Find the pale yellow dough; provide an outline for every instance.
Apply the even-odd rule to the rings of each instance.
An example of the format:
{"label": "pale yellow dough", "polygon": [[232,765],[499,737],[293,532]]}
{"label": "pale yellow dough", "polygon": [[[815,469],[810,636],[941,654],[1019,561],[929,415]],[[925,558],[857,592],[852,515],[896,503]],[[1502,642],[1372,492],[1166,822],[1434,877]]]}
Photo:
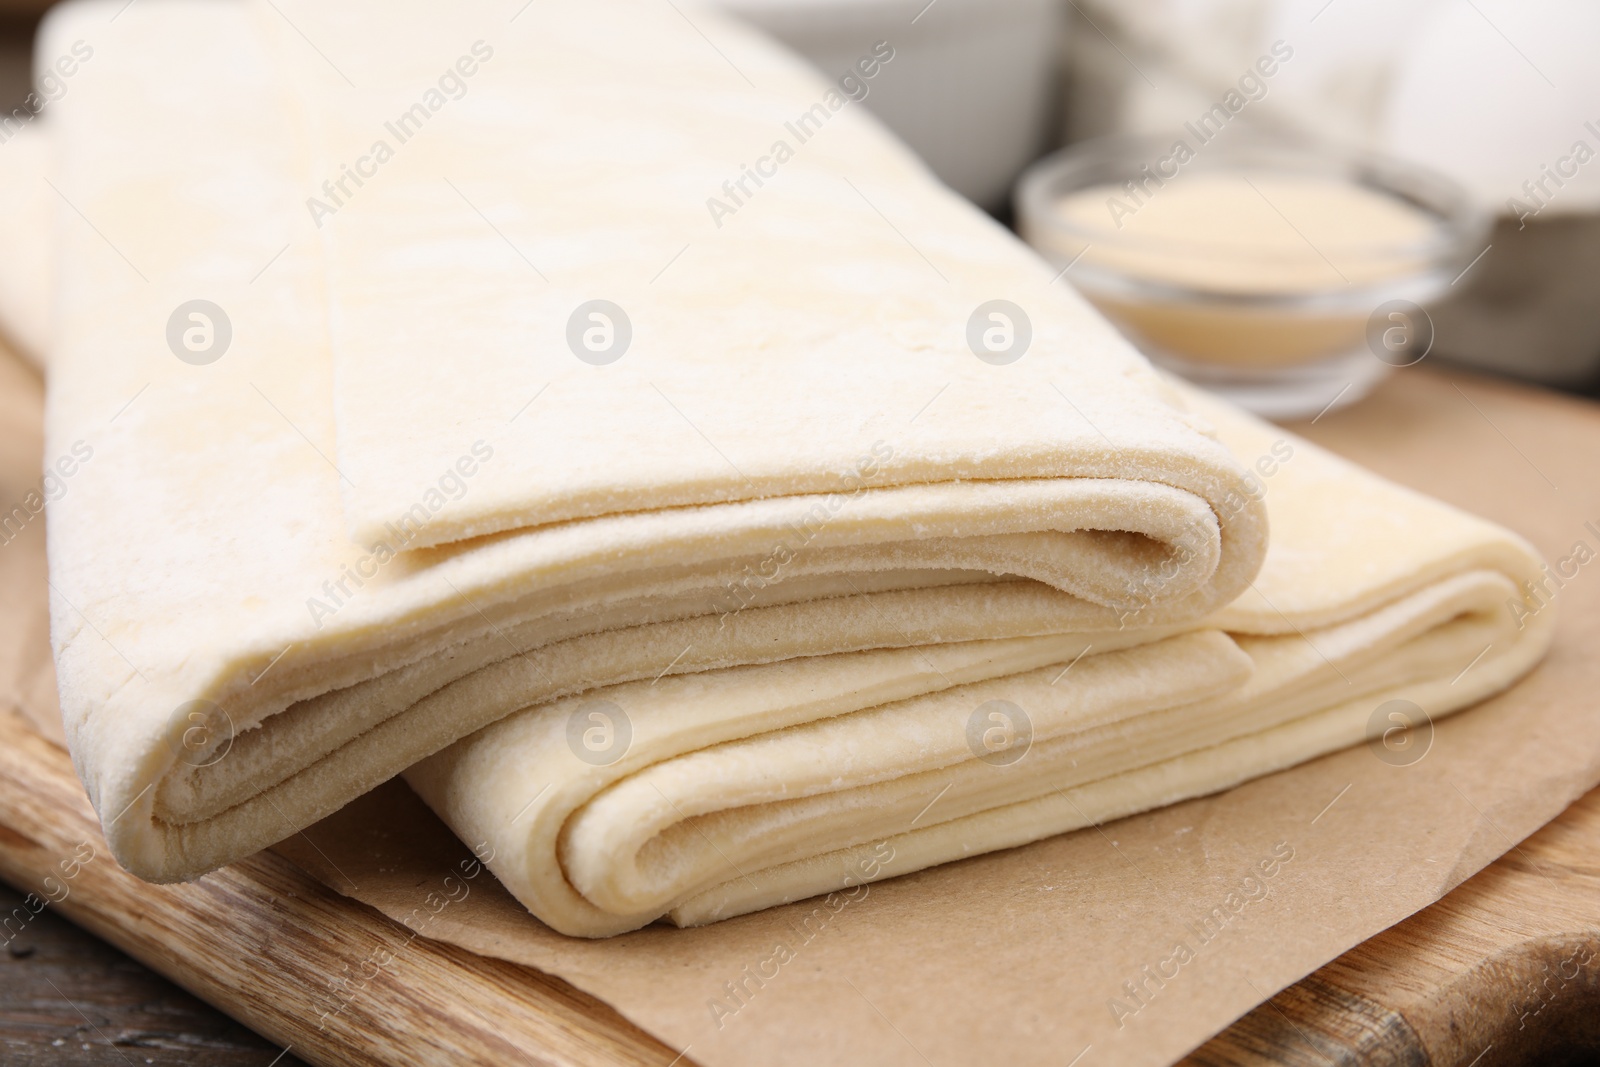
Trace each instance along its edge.
{"label": "pale yellow dough", "polygon": [[[1069,656],[1112,630],[1144,643],[1214,612],[1245,590],[1266,552],[1266,513],[1250,477],[1122,339],[1014,238],[944,189],[853,104],[826,113],[828,85],[777,48],[701,9],[629,0],[531,6],[513,22],[499,5],[150,2],[65,4],[43,29],[45,55],[83,37],[96,51],[49,117],[62,202],[46,428],[50,456],[83,439],[96,451],[49,513],[53,632],[67,740],[118,860],[149,880],[188,879],[294,833],[417,761],[513,712],[603,687],[821,655],[854,701],[880,701],[880,658],[953,655],[950,678],[1013,673]],[[480,43],[493,52],[364,185],[317,225],[307,204]],[[719,229],[704,200],[814,104],[828,125]],[[610,367],[580,362],[564,340],[574,306],[599,296],[627,306],[635,347]],[[1032,347],[1008,366],[983,362],[967,347],[968,318],[993,298],[1026,308]],[[201,366],[168,344],[173,316],[194,299],[218,305],[232,328],[228,350]],[[798,722],[819,713],[807,694],[779,686],[768,711]],[[419,512],[426,520],[401,544],[390,527]]]}
{"label": "pale yellow dough", "polygon": [[[1128,647],[1126,630],[1057,646],[1040,639],[837,656],[610,688],[513,715],[408,771],[407,779],[540,918],[562,932],[589,937],[616,934],[662,917],[690,926],[1029,841],[1211,792],[1368,738],[1381,705],[1404,699],[1436,719],[1504,688],[1539,660],[1551,639],[1552,612],[1524,617],[1522,583],[1538,575],[1538,559],[1519,537],[1355,468],[1310,444],[1185,388],[1184,393],[1241,457],[1274,457],[1263,480],[1274,534],[1266,565],[1243,597],[1184,632]],[[969,717],[991,701],[1007,701],[1029,716],[1032,742],[1014,762],[981,760],[968,731]],[[594,706],[626,717],[634,730],[627,755],[608,767],[590,767],[567,742],[568,723]],[[790,691],[811,695],[810,709],[783,700]]]}

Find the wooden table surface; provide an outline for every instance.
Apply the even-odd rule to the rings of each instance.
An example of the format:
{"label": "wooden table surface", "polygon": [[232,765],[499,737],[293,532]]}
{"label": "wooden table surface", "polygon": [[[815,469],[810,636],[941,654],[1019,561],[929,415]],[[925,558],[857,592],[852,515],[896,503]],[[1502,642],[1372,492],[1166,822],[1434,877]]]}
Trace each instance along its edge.
{"label": "wooden table surface", "polygon": [[[263,1067],[283,1050],[52,911],[38,914],[0,955],[0,1061],[11,1067],[182,1065],[197,1067]],[[24,907],[24,893],[0,886],[0,915]],[[303,1062],[290,1055],[276,1061],[276,1067],[297,1067]]]}

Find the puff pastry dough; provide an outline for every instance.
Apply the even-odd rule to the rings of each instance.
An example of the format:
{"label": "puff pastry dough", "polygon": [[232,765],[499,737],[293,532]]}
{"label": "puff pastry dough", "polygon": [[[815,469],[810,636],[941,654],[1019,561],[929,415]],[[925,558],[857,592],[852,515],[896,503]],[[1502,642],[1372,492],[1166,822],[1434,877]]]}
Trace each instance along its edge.
{"label": "puff pastry dough", "polygon": [[[42,35],[46,55],[89,38],[97,51],[49,116],[63,201],[46,436],[51,456],[83,438],[96,453],[49,514],[53,634],[70,749],[119,860],[150,880],[190,878],[293,833],[406,767],[510,713],[601,687],[804,657],[1021,639],[1028,656],[980,653],[977,664],[1015,671],[1073,652],[1078,637],[1122,627],[1144,641],[1213,612],[1244,591],[1265,553],[1265,510],[1247,473],[1130,348],[1017,241],[938,184],[858,108],[844,107],[721,229],[702,201],[830,87],[769,42],[705,14],[627,0],[535,6],[513,21],[491,5],[265,5],[159,0],[120,13],[95,1],[57,8]],[[627,309],[632,347],[609,366],[579,358],[567,331],[579,304],[601,297]],[[1027,309],[1032,344],[1005,366],[977,358],[966,337],[975,310],[997,298]],[[365,158],[387,137],[392,155],[358,187],[343,174]],[[385,124],[421,106],[429,117],[402,142]],[[813,707],[805,693],[777,693],[780,715]],[[342,187],[331,216],[315,206]]]}

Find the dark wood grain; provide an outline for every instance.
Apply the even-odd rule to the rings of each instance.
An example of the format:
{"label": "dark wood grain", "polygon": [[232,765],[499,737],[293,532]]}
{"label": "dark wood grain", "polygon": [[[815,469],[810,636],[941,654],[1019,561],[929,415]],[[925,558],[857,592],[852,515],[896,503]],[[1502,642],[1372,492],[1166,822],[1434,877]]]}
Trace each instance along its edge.
{"label": "dark wood grain", "polygon": [[[282,1050],[137,962],[46,908],[15,931],[0,955],[0,1061],[11,1067],[60,1067],[65,1064],[102,1067],[187,1065],[191,1067],[266,1067]],[[24,893],[0,886],[0,915],[27,909]],[[275,1067],[304,1067],[293,1055],[278,1057]]]}

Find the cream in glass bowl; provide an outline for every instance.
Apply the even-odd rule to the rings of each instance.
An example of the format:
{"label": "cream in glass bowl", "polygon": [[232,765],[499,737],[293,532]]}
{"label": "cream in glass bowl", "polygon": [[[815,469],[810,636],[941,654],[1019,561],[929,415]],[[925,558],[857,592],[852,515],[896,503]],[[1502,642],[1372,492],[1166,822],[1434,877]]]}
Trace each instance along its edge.
{"label": "cream in glass bowl", "polygon": [[1421,360],[1432,343],[1432,328],[1425,309],[1482,252],[1486,221],[1454,182],[1405,162],[1230,132],[1196,148],[1181,138],[1116,138],[1079,144],[1033,166],[1018,187],[1018,221],[1024,237],[1158,363],[1269,418],[1296,418],[1351,403],[1392,370]]}

